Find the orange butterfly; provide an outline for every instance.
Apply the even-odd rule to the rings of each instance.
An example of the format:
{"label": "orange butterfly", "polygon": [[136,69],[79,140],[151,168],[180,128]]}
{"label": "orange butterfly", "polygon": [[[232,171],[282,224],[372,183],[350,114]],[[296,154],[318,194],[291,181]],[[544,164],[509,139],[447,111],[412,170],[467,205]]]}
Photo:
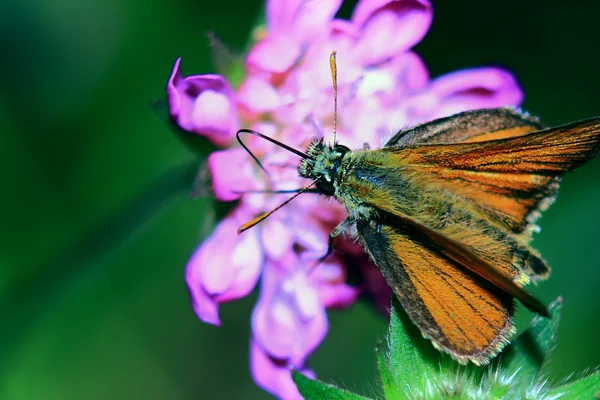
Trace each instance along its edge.
{"label": "orange butterfly", "polygon": [[[465,112],[400,131],[381,149],[352,150],[335,142],[329,146],[321,139],[312,140],[305,154],[248,129],[240,131],[257,135],[300,155],[299,175],[314,181],[282,205],[313,186],[322,194],[335,197],[347,209],[348,217],[330,234],[330,249],[334,238],[347,230],[361,242],[393,290],[413,322],[437,349],[447,352],[460,363],[487,364],[509,341],[515,330],[513,322],[514,298],[536,313],[549,317],[546,307],[521,287],[527,284],[548,278],[550,268],[530,245],[537,217],[555,200],[562,173],[575,169],[594,157],[600,145],[600,117],[547,129],[535,118],[508,108],[497,108]],[[263,220],[276,209],[255,218],[240,228],[240,233]],[[336,92],[335,52],[331,61],[334,88]]]}

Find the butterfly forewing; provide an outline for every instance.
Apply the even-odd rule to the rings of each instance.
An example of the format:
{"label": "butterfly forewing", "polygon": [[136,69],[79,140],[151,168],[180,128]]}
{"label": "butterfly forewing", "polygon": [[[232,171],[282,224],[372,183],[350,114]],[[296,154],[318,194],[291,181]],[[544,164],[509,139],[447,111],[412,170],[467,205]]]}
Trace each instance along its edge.
{"label": "butterfly forewing", "polygon": [[481,261],[492,265],[503,276],[520,285],[528,283],[530,277],[540,278],[546,275],[549,269],[534,251],[530,249],[526,243],[489,220],[479,209],[479,205],[465,199],[462,194],[453,193],[443,182],[433,180],[410,164],[389,161],[385,154],[372,152],[363,152],[355,155],[356,159],[352,172],[357,179],[347,178],[341,188],[344,193],[358,193],[365,204],[378,214],[392,215],[404,221],[413,221],[415,226],[424,228],[444,238],[446,243],[455,243]]}
{"label": "butterfly forewing", "polygon": [[[468,200],[472,200],[493,222],[515,233],[525,232],[525,240],[530,239],[531,228],[535,228],[535,220],[541,210],[551,204],[557,193],[560,178],[553,176],[532,176],[494,173],[486,174],[480,173],[476,174],[461,170],[457,171],[448,171],[431,164],[427,172],[432,172],[436,176],[445,180],[448,189],[461,194]],[[386,147],[429,144],[470,143],[522,136],[545,128],[538,119],[510,108],[498,108],[468,111],[422,124],[399,132],[387,142]]]}
{"label": "butterfly forewing", "polygon": [[544,130],[522,136],[481,142],[422,146],[400,147],[389,147],[381,150],[394,153],[405,162],[415,165],[434,165],[443,169],[465,170],[483,172],[515,173],[522,174],[558,175],[576,168],[595,156],[599,146],[600,126],[600,118],[595,118],[558,127]]}
{"label": "butterfly forewing", "polygon": [[446,144],[464,142],[476,142],[520,136],[544,129],[544,127],[537,118],[510,108],[496,108],[494,109],[484,109],[468,111],[461,113],[427,122],[399,132],[386,142],[386,147],[426,144]]}
{"label": "butterfly forewing", "polygon": [[[525,232],[524,240],[529,240],[531,234],[526,228],[531,227],[539,213],[554,201],[562,173],[574,169],[594,156],[597,151],[600,128],[600,120],[594,119],[520,136],[473,143],[473,138],[491,137],[491,133],[470,136],[465,143],[423,146],[402,146],[390,147],[382,150],[391,154],[395,161],[411,166],[413,172],[425,174],[429,180],[438,180],[440,185],[470,201],[494,223],[515,233]],[[427,136],[439,138],[458,135],[446,132]],[[443,126],[434,121],[431,128],[418,130],[435,131],[435,127]],[[492,132],[497,138],[500,133],[507,134],[506,129]]]}

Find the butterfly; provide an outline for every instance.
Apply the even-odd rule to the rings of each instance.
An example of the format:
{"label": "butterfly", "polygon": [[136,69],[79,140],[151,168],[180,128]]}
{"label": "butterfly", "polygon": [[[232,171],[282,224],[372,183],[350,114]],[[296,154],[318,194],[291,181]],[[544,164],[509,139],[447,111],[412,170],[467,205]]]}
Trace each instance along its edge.
{"label": "butterfly", "polygon": [[[299,191],[296,196],[309,189],[334,198],[344,206],[348,216],[330,235],[330,250],[335,237],[346,232],[359,241],[379,269],[412,321],[435,348],[449,354],[460,363],[487,364],[508,343],[515,332],[513,320],[516,299],[535,313],[549,318],[547,307],[522,288],[529,283],[547,279],[550,267],[531,246],[532,234],[539,229],[535,222],[556,197],[562,175],[577,168],[594,157],[600,146],[600,117],[548,129],[534,117],[510,108],[495,108],[464,112],[399,131],[380,149],[365,148],[354,151],[339,143],[326,144],[323,138],[313,140],[304,153],[253,131],[239,131],[258,135],[300,156],[299,175],[312,181],[311,185]],[[294,196],[274,210],[259,216],[241,227],[241,232],[256,224],[290,201]],[[332,72],[336,94],[335,54],[332,54]]]}

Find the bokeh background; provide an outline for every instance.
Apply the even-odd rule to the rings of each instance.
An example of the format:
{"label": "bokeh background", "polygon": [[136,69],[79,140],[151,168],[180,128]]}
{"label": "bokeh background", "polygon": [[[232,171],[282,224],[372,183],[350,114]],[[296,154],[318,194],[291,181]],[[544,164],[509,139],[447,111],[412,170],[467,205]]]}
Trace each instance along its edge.
{"label": "bokeh background", "polygon": [[[184,57],[184,74],[213,72],[205,32],[212,31],[233,48],[242,48],[262,2],[209,2],[201,0],[5,0],[0,2],[0,164],[2,193],[0,203],[0,399],[209,399],[213,398],[262,399],[270,397],[255,386],[248,373],[249,317],[256,295],[222,307],[222,328],[204,325],[193,315],[183,278],[186,259],[213,225],[213,202],[186,197],[190,163],[195,157],[150,108],[151,99],[164,98],[164,88],[176,56]],[[437,3],[432,30],[417,48],[434,76],[465,67],[502,63],[515,72],[526,92],[525,108],[552,126],[600,114],[599,28],[600,3],[556,0],[487,2],[459,0]],[[600,158],[565,178],[558,201],[544,215],[535,245],[554,268],[550,280],[531,290],[547,302],[565,295],[565,312],[554,357],[551,379],[557,380],[600,364],[600,180]],[[362,303],[346,311],[330,313],[331,331],[311,361],[319,376],[368,395],[377,385],[374,346],[385,335],[386,321]],[[523,328],[532,315],[523,309],[517,318]],[[354,4],[347,0],[339,14],[348,17]]]}

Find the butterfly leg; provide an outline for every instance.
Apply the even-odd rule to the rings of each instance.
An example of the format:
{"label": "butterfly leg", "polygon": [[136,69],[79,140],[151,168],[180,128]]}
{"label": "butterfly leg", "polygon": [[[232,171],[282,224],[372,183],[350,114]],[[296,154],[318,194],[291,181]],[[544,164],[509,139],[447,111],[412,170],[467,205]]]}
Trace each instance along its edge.
{"label": "butterfly leg", "polygon": [[336,226],[333,230],[329,235],[327,252],[316,261],[312,266],[308,268],[307,274],[309,275],[328,257],[333,253],[333,243],[335,238],[344,232],[347,228],[351,226],[352,222],[351,218],[347,218]]}
{"label": "butterfly leg", "polygon": [[352,222],[351,218],[347,218],[336,226],[333,231],[329,234],[328,243],[328,248],[326,254],[319,258],[317,264],[322,262],[329,256],[333,253],[333,243],[335,238],[347,230],[351,226]]}

